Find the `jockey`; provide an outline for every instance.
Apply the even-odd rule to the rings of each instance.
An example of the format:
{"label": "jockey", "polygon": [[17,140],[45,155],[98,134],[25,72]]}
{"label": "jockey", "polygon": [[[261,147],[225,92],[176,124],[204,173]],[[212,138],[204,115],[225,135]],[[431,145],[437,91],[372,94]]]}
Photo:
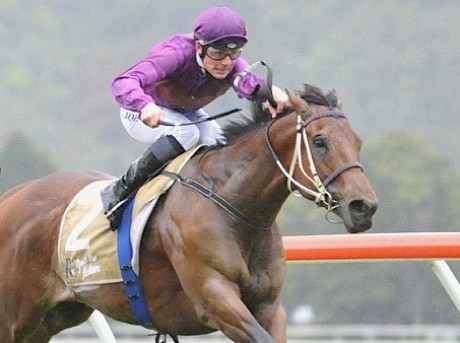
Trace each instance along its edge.
{"label": "jockey", "polygon": [[[121,109],[120,114],[122,123],[129,135],[139,141],[150,145],[148,149],[128,168],[127,172],[113,183],[101,191],[104,212],[109,220],[112,230],[116,230],[121,222],[122,208],[122,201],[131,195],[166,163],[183,152],[200,144],[208,145],[225,144],[225,138],[221,129],[216,121],[208,121],[186,126],[161,126],[158,121],[163,120],[177,124],[195,122],[209,117],[202,108],[226,92],[229,88],[233,88],[238,96],[253,101],[257,100],[266,101],[267,97],[261,86],[267,81],[245,70],[249,64],[239,56],[247,40],[245,22],[239,14],[230,8],[223,6],[216,6],[205,11],[198,17],[193,33],[175,35],[155,46],[146,57],[116,78],[111,85],[112,92]],[[270,112],[273,117],[282,110],[287,100],[287,95],[276,86],[272,86],[273,97],[277,104],[277,108],[269,107]]]}

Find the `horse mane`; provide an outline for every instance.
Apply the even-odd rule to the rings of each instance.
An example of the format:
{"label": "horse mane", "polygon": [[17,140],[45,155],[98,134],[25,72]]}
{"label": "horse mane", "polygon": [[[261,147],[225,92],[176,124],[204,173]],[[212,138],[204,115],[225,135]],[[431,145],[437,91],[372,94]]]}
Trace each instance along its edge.
{"label": "horse mane", "polygon": [[[227,143],[231,143],[265,125],[272,120],[268,110],[264,109],[261,103],[257,102],[251,104],[251,110],[250,114],[246,114],[240,115],[237,119],[229,121],[223,128],[224,134],[227,139]],[[311,104],[326,106],[330,108],[337,107],[338,103],[338,98],[335,90],[331,90],[325,93],[318,87],[313,85],[304,84],[304,90],[297,92],[297,95],[307,102]],[[288,107],[277,117],[281,117],[291,112],[293,110]]]}

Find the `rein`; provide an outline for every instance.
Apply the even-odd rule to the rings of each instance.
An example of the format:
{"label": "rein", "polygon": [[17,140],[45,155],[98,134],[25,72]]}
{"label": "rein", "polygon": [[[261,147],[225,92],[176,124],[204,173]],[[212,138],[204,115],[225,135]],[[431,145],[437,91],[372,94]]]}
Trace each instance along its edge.
{"label": "rein", "polygon": [[[269,137],[269,131],[270,127],[275,121],[270,122],[265,131],[265,141],[279,169],[287,177],[287,187],[292,194],[299,196],[292,187],[293,184],[306,193],[314,197],[314,201],[319,207],[324,206],[329,212],[340,206],[338,202],[332,198],[331,194],[327,191],[326,187],[330,184],[341,174],[347,170],[354,168],[358,168],[363,169],[363,166],[358,162],[350,162],[343,165],[336,170],[323,181],[319,177],[312,155],[310,147],[308,143],[308,138],[306,128],[309,124],[316,120],[329,117],[346,119],[345,113],[338,111],[327,111],[310,116],[303,122],[300,115],[297,116],[296,137],[294,152],[288,172],[284,167],[274,149]],[[316,190],[313,190],[302,184],[293,177],[296,165],[298,165],[302,173],[308,180],[314,184]],[[303,143],[309,162],[311,176],[309,176],[304,167],[302,161],[302,143]]]}
{"label": "rein", "polygon": [[234,109],[220,113],[216,115],[205,118],[204,119],[192,122],[184,123],[174,123],[161,120],[159,121],[159,125],[176,127],[177,126],[183,126],[194,125],[205,122],[217,119],[223,117],[227,116],[234,113],[239,112],[243,109],[239,108],[236,108]]}
{"label": "rein", "polygon": [[223,209],[233,216],[239,220],[243,222],[248,226],[255,229],[267,230],[271,227],[271,223],[267,224],[261,224],[257,221],[251,218],[246,215],[224,198],[210,189],[196,181],[187,177],[179,175],[179,174],[167,171],[162,171],[161,174],[167,176],[183,185],[193,189],[197,191],[204,196],[214,202]]}

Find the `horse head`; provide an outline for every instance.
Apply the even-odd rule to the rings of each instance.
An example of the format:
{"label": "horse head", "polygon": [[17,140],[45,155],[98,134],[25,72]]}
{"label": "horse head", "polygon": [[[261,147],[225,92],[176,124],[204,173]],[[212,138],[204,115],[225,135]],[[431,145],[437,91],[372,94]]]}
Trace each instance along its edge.
{"label": "horse head", "polygon": [[304,197],[313,200],[320,206],[325,207],[340,217],[348,231],[352,233],[365,231],[372,226],[372,218],[378,206],[377,197],[368,179],[364,173],[360,160],[360,152],[362,140],[350,126],[334,91],[324,94],[321,89],[306,84],[304,90],[300,95],[288,94],[293,112],[297,114],[296,143],[291,161],[291,167],[288,173],[288,187],[299,192]]}

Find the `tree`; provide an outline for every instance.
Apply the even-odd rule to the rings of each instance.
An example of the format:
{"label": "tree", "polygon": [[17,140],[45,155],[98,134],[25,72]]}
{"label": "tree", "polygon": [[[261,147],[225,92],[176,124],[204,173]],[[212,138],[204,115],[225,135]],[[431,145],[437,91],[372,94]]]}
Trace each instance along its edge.
{"label": "tree", "polygon": [[3,149],[0,153],[1,174],[0,185],[0,194],[16,185],[51,173],[57,169],[50,159],[47,154],[39,151],[33,146],[25,136],[20,133],[15,133],[9,137]]}
{"label": "tree", "polygon": [[430,146],[426,145],[420,137],[403,132],[393,132],[381,138],[374,143],[366,145],[363,155],[367,166],[366,170],[369,177],[372,181],[379,197],[381,207],[376,218],[376,228],[380,231],[388,232],[393,231],[460,231],[460,224],[455,204],[460,200],[460,177],[453,164],[449,158]]}

